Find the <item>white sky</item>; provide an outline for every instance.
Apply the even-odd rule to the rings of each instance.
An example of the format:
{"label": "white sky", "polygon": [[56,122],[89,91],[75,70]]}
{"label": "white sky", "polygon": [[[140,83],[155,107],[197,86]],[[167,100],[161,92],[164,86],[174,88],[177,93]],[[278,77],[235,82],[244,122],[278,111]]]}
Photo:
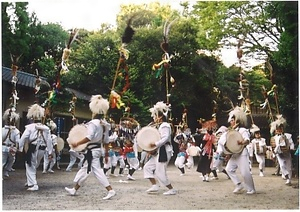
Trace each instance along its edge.
{"label": "white sky", "polygon": [[[159,2],[162,4],[167,4],[171,5],[173,9],[181,10],[180,2],[183,2],[187,0],[107,0],[40,0],[28,0],[28,10],[30,13],[35,12],[39,20],[43,23],[57,23],[61,25],[66,29],[79,28],[83,28],[89,30],[95,30],[99,29],[102,23],[115,24],[116,19],[116,15],[119,13],[121,4],[141,4],[153,2]],[[223,62],[225,66],[230,66],[237,61],[235,50],[223,50]],[[194,4],[197,0],[189,0],[190,4]]]}
{"label": "white sky", "polygon": [[[115,24],[116,16],[119,13],[121,4],[141,4],[153,2],[159,2],[162,4],[170,4],[173,9],[181,9],[180,2],[183,0],[107,0],[41,0],[29,0],[28,9],[29,13],[35,12],[39,20],[43,23],[51,22],[54,23],[58,23],[67,29],[76,28],[83,28],[89,30],[95,30],[99,29],[101,24],[104,23]],[[192,0],[191,3],[196,1]]]}

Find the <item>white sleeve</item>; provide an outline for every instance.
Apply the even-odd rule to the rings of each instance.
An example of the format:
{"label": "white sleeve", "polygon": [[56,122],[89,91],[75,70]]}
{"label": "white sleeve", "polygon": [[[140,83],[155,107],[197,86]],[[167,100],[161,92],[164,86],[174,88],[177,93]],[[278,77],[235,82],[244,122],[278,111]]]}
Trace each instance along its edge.
{"label": "white sleeve", "polygon": [[157,147],[161,147],[162,146],[169,141],[170,136],[171,134],[171,130],[170,125],[164,124],[162,124],[159,129],[160,134],[161,138],[159,141],[155,142],[155,144]]}
{"label": "white sleeve", "polygon": [[26,127],[25,126],[25,130],[22,135],[19,142],[19,151],[22,152],[23,150],[24,145],[26,140],[28,140],[31,133],[31,131]]}

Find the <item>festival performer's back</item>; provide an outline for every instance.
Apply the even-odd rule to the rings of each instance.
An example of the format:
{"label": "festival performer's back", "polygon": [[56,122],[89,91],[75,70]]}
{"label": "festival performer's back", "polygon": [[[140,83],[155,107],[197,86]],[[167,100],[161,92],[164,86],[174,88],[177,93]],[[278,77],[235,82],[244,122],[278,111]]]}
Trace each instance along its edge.
{"label": "festival performer's back", "polygon": [[25,142],[29,142],[29,146],[25,156],[26,160],[25,164],[27,181],[25,186],[30,187],[26,190],[32,191],[36,191],[40,189],[37,183],[36,176],[38,161],[39,150],[45,151],[46,147],[47,149],[50,161],[52,158],[52,151],[53,147],[51,138],[50,129],[45,125],[41,123],[44,116],[45,109],[37,104],[33,104],[35,105],[30,106],[28,110],[27,117],[30,121],[32,119],[34,122],[25,126],[25,130],[21,137],[19,151],[23,151],[23,149]]}

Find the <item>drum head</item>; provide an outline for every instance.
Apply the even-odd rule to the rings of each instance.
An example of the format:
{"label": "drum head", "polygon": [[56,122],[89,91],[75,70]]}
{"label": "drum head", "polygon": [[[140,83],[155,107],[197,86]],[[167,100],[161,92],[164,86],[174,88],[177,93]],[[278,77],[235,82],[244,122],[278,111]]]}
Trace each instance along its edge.
{"label": "drum head", "polygon": [[87,136],[87,128],[86,126],[82,124],[77,124],[79,125],[76,125],[70,130],[69,135],[67,140],[70,145],[71,149],[73,149],[75,151],[81,151],[85,149],[87,145],[87,143],[80,145],[74,148],[71,145],[75,143],[76,143],[81,140]]}
{"label": "drum head", "polygon": [[199,155],[199,150],[196,146],[192,146],[187,149],[189,150],[187,150],[189,155],[191,156],[195,156]]}
{"label": "drum head", "polygon": [[142,152],[143,150],[137,143],[137,150],[138,152]]}
{"label": "drum head", "polygon": [[225,149],[225,153],[228,154],[239,153],[243,150],[244,146],[238,144],[238,141],[242,141],[243,139],[242,135],[237,131],[235,130],[231,130],[227,132],[225,146],[224,144]]}
{"label": "drum head", "polygon": [[160,140],[160,136],[159,132],[156,128],[147,126],[148,127],[144,127],[140,130],[138,132],[136,136],[137,143],[140,148],[145,150],[147,151],[151,151],[157,148],[155,147],[150,147],[150,144],[155,142],[159,140]]}
{"label": "drum head", "polygon": [[64,141],[61,137],[57,137],[57,150],[60,151],[64,148]]}

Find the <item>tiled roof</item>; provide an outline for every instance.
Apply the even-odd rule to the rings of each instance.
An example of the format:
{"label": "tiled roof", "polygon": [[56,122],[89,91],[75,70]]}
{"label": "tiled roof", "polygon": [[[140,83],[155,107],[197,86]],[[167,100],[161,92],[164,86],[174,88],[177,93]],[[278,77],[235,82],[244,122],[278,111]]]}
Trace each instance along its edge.
{"label": "tiled roof", "polygon": [[[18,77],[17,85],[20,85],[25,86],[30,88],[34,88],[35,86],[35,84],[36,76],[32,74],[21,71],[17,71],[17,79]],[[71,88],[65,88],[65,90],[70,91],[68,92],[74,93],[75,96],[80,99],[89,101],[91,96],[83,93],[79,91],[75,90]],[[11,82],[12,78],[11,69],[6,67],[2,67],[2,80],[4,81]],[[45,77],[40,77],[43,81],[47,83],[47,82]]]}
{"label": "tiled roof", "polygon": [[70,91],[68,92],[74,93],[75,96],[80,99],[89,101],[91,97],[92,96],[83,93],[79,91],[75,90],[71,88],[65,88],[65,90]]}
{"label": "tiled roof", "polygon": [[[35,79],[36,79],[35,75],[21,71],[17,71],[17,79],[18,77],[17,85],[22,85],[27,87],[34,88],[35,86]],[[11,69],[6,67],[2,67],[2,80],[6,81],[11,82],[12,78]],[[46,79],[45,77],[41,77],[41,79],[46,81]]]}

